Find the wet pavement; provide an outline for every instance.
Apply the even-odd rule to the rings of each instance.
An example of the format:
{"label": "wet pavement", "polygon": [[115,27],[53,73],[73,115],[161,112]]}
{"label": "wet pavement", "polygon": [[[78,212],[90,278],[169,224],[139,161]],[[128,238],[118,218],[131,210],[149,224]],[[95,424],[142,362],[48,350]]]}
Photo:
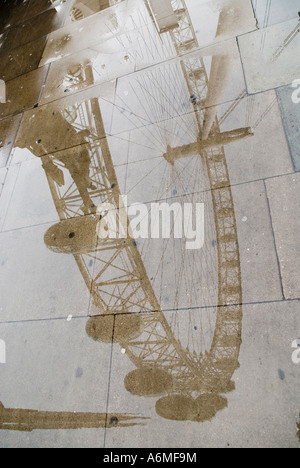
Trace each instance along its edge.
{"label": "wet pavement", "polygon": [[[0,99],[0,447],[280,447],[299,448],[299,442],[300,302],[299,255],[300,136],[299,2],[295,0],[217,0],[148,0],[57,0],[16,0],[1,6],[0,77],[6,88]],[[170,221],[169,236],[158,232],[159,218],[154,216],[153,205],[162,204],[189,214],[188,226],[202,242],[197,248],[188,249],[186,225],[180,235],[176,214]],[[98,231],[104,228],[108,205],[118,222],[118,236],[102,239]],[[122,235],[134,215],[137,231],[149,228],[150,236]],[[191,222],[188,207],[204,207],[203,223]]]}

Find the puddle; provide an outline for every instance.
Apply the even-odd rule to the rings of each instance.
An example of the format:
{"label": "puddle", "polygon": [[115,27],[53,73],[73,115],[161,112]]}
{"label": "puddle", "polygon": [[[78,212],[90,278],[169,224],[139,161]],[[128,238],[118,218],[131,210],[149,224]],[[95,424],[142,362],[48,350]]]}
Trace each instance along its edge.
{"label": "puddle", "polygon": [[46,68],[40,68],[20,77],[18,77],[6,83],[6,103],[0,103],[0,118],[2,119],[6,117],[18,114],[35,106],[39,99],[40,91],[46,77],[47,72]]}
{"label": "puddle", "polygon": [[94,0],[74,0],[70,8],[69,15],[69,19],[73,22],[80,21],[88,17],[113,6],[120,3],[125,0],[103,0],[99,2]]}
{"label": "puddle", "polygon": [[46,39],[47,38],[43,37],[33,42],[30,42],[26,44],[13,49],[12,51],[8,53],[4,51],[0,52],[0,58],[2,66],[1,68],[0,77],[2,79],[6,82],[13,79],[37,69],[46,43]]}
{"label": "puddle", "polygon": [[[237,232],[233,201],[223,143],[230,138],[229,134],[221,135],[214,117],[206,130],[211,138],[203,137],[205,143],[197,142],[194,146],[179,150],[176,157],[163,157],[171,167],[179,159],[188,159],[195,156],[203,156],[210,188],[209,214],[212,240],[218,238],[217,249],[209,243],[214,252],[213,257],[209,251],[202,267],[199,255],[171,257],[158,249],[158,256],[150,244],[141,246],[132,238],[101,241],[94,248],[99,217],[90,216],[90,224],[85,232],[82,222],[86,224],[87,216],[63,220],[73,214],[67,212],[68,202],[65,198],[61,221],[46,232],[45,241],[48,248],[57,254],[73,255],[92,297],[92,317],[87,321],[86,332],[90,338],[101,343],[118,343],[122,354],[136,366],[136,370],[125,376],[124,385],[129,392],[137,396],[155,397],[157,415],[167,419],[202,422],[210,419],[227,406],[227,400],[221,395],[233,390],[232,376],[239,366],[238,359],[241,342],[242,306],[241,278]],[[61,153],[55,153],[51,159],[51,168],[44,167],[53,186],[52,193],[58,193],[54,188],[64,185],[64,181],[54,168],[61,168],[61,162],[69,172],[75,184],[72,190],[67,189],[65,193],[71,193],[70,206],[74,207],[75,198],[79,200],[79,205],[86,207],[85,215],[92,214],[99,201],[113,203],[118,213],[120,209],[121,191],[107,139],[101,139],[98,144],[90,146],[86,154],[92,150],[92,157],[86,158],[83,153],[88,144],[82,146],[77,160],[74,151],[70,160]],[[90,125],[98,128],[100,133],[105,133],[101,110],[97,100],[83,102],[76,115],[86,115],[91,108]],[[195,271],[198,279],[201,270],[204,284],[208,275],[204,265],[210,263],[214,265],[211,286],[213,293],[196,293],[199,286],[193,277]],[[195,310],[181,310],[180,299],[186,297],[185,306],[200,304],[207,311]],[[95,263],[92,277],[86,274],[86,256],[92,257]],[[163,290],[162,274],[169,278],[168,297]],[[79,171],[81,188],[69,166],[69,162]],[[206,111],[201,115],[196,115],[195,125],[200,129]],[[233,132],[232,139],[249,136],[248,132]],[[166,307],[177,310],[168,320],[164,311]],[[62,204],[56,195],[54,201],[58,209]],[[171,251],[175,248],[174,241],[168,240]],[[125,217],[120,223],[127,225],[129,220]],[[88,128],[83,120],[79,129]],[[92,167],[94,172],[92,178],[87,177]],[[214,170],[217,161],[218,173]],[[88,201],[83,200],[88,193]],[[203,332],[197,335],[199,328]]]}
{"label": "puddle", "polygon": [[1,121],[0,122],[0,167],[5,167],[9,157],[17,132],[19,124],[20,124],[21,116],[16,116],[14,117],[10,117]]}
{"label": "puddle", "polygon": [[[110,40],[117,41],[121,44],[126,40],[131,42],[138,53],[141,61],[141,67],[145,65],[144,59],[159,62],[170,57],[186,53],[214,42],[218,42],[235,36],[256,29],[256,23],[251,5],[248,0],[226,0],[217,6],[214,1],[199,5],[192,0],[170,0],[166,3],[175,13],[175,18],[173,15],[165,17],[163,11],[158,11],[151,15],[147,3],[134,0],[127,0],[99,12],[80,21],[71,22],[59,30],[51,34],[41,64],[47,64],[66,56],[88,48],[95,49],[99,44],[103,52],[110,50]],[[101,20],[101,28],[96,27]],[[171,18],[171,22],[163,22]]]}
{"label": "puddle", "polygon": [[[58,221],[36,232],[58,270],[71,261],[91,298],[89,317],[81,332],[92,344],[99,347],[113,343],[122,358],[134,367],[119,379],[128,393],[137,398],[151,397],[156,416],[168,420],[202,422],[210,420],[229,405],[225,395],[236,389],[232,379],[239,366],[242,326],[242,286],[237,224],[225,148],[254,139],[256,128],[248,114],[245,125],[235,118],[227,127],[223,123],[246,101],[243,75],[234,36],[256,28],[253,16],[247,14],[249,2],[226,1],[221,8],[210,2],[196,6],[194,2],[177,1],[176,19],[171,13],[156,24],[142,2],[102,3],[101,11],[95,14],[90,1],[72,3],[72,23],[50,34],[41,65],[52,62],[40,105],[24,114],[11,160],[13,165],[22,162],[22,170],[37,163]],[[120,196],[124,194],[124,181],[128,189],[144,184],[142,191],[133,195],[132,202],[174,199],[180,203],[205,201],[207,212],[206,245],[201,252],[189,253],[175,240],[141,242],[133,238],[98,241],[99,203],[110,202],[120,212]],[[2,429],[24,430],[65,428],[122,427],[148,423],[145,418],[125,414],[49,412],[6,408],[1,407]],[[161,165],[155,177],[147,167],[142,174],[128,169],[127,177],[119,179],[121,165],[146,161],[152,166],[156,157]],[[79,311],[60,310],[55,312],[71,327]],[[119,80],[117,84],[109,81],[158,62],[156,67]],[[73,374],[78,382],[85,378],[87,368],[77,364]],[[12,205],[17,206],[18,191],[14,191]],[[34,88],[40,92],[41,84],[33,80]],[[208,42],[215,45],[197,50]],[[205,15],[211,19],[204,29]],[[130,220],[122,218],[123,228]],[[171,59],[167,64],[158,64],[166,59]],[[198,199],[196,192],[206,193]]]}
{"label": "puddle", "polygon": [[[2,405],[0,409],[0,429],[21,431],[87,428],[120,428],[149,424],[150,416],[173,421],[192,421],[199,424],[212,419],[230,405],[225,395],[235,390],[233,379],[239,364],[242,329],[242,283],[237,221],[225,148],[254,139],[259,122],[252,129],[251,119],[233,119],[227,127],[223,125],[245,98],[244,80],[234,36],[256,29],[250,2],[230,0],[197,4],[191,0],[168,1],[165,9],[150,1],[151,13],[143,1],[97,2],[75,0],[71,7],[71,15],[65,26],[50,34],[39,68],[28,75],[14,78],[8,85],[8,99],[24,87],[19,100],[0,108],[1,117],[32,108],[24,114],[10,161],[12,167],[21,163],[16,186],[10,199],[11,214],[6,219],[6,229],[23,229],[1,234],[5,252],[14,251],[14,259],[22,258],[21,266],[34,264],[27,259],[39,251],[32,275],[41,287],[31,296],[30,320],[42,321],[49,314],[70,329],[82,320],[76,339],[88,341],[91,350],[100,349],[111,355],[111,344],[126,364],[118,382],[135,399],[152,398],[150,414],[134,415],[125,413],[42,411]],[[187,252],[182,239],[136,239],[130,235],[126,238],[99,239],[97,228],[102,218],[96,208],[102,203],[111,203],[117,214],[121,231],[129,226],[129,217],[122,214],[123,195],[128,192],[132,203],[175,199],[181,207],[186,203],[206,203],[206,242],[204,248],[196,252]],[[49,200],[52,207],[47,224],[32,227],[39,220],[21,212],[23,192],[40,206],[45,215]],[[71,374],[77,385],[82,385],[90,370],[100,378],[103,370],[74,360]],[[45,18],[47,31],[60,26],[63,18],[46,8],[39,18]],[[36,18],[31,19],[32,35],[25,22],[25,44],[42,34]],[[14,320],[25,320],[29,309],[26,301],[22,310],[15,311]],[[60,303],[53,292],[58,283],[67,300]],[[142,171],[130,171],[130,164],[147,161]],[[41,307],[40,291],[47,291],[50,300]],[[33,187],[25,188],[30,172],[44,177],[29,180]],[[14,268],[3,265],[3,278],[8,278]],[[18,24],[15,25],[14,48],[19,47]],[[154,162],[157,158],[160,165],[153,176]],[[68,280],[72,282],[77,292],[68,289]],[[31,238],[31,243],[26,254],[21,253]],[[36,107],[44,83],[42,102]],[[52,386],[47,395],[52,397],[56,390]],[[122,166],[126,167],[126,176],[120,176]],[[42,201],[34,196],[36,187]],[[48,346],[56,346],[49,338]],[[69,387],[64,381],[60,388]],[[142,69],[155,64],[153,69]]]}

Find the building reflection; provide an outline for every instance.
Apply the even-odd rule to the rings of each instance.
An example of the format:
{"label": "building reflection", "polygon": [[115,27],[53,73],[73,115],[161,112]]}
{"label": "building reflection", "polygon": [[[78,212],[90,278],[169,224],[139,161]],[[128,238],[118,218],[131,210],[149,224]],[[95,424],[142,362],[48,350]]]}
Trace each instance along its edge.
{"label": "building reflection", "polygon": [[92,15],[124,1],[125,0],[75,0],[73,4],[71,9],[70,14],[72,21],[79,21]]}
{"label": "building reflection", "polygon": [[90,413],[68,412],[52,412],[21,409],[9,409],[4,407],[0,401],[0,430],[6,430],[28,432],[35,430],[47,430],[89,428],[99,428],[128,427],[143,424],[143,418],[138,418],[134,416],[123,414]]}

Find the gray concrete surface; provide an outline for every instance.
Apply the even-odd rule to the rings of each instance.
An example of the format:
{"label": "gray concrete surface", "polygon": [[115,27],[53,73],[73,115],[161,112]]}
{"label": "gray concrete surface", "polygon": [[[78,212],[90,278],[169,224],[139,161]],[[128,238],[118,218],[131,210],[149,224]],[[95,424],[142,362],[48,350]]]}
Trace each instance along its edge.
{"label": "gray concrete surface", "polygon": [[[234,0],[165,0],[165,8],[159,9],[155,1],[156,22],[142,0],[124,0],[103,9],[103,2],[71,0],[62,3],[32,0],[17,3],[4,20],[0,46],[0,79],[5,81],[7,103],[0,103],[0,447],[196,448],[223,447],[299,448],[300,411],[299,388],[300,359],[299,196],[299,154],[300,84],[298,2]],[[138,229],[152,224],[151,204],[178,207],[175,218],[164,219],[171,235],[147,237],[124,233],[134,216]],[[201,248],[187,250],[188,234],[192,228],[204,236]],[[105,238],[115,217],[119,223],[114,229],[121,237]],[[204,219],[194,219],[197,205],[204,207]],[[185,215],[182,233],[175,238],[181,213]],[[142,211],[134,213],[137,203]]]}

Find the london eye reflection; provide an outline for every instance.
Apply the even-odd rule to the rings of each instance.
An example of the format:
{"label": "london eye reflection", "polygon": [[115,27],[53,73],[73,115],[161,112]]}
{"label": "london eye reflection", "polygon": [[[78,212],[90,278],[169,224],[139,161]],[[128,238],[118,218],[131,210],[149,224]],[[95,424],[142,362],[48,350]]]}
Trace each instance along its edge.
{"label": "london eye reflection", "polygon": [[[198,50],[199,46],[185,0],[169,0],[178,25],[154,33],[169,36],[178,55],[175,69],[174,83],[180,81],[186,97],[193,106],[193,112],[186,117],[179,116],[167,138],[161,128],[159,119],[153,125],[160,135],[161,159],[172,176],[182,162],[194,159],[199,166],[199,177],[207,176],[210,188],[210,246],[200,259],[195,254],[191,268],[190,259],[181,256],[174,268],[184,273],[184,281],[179,274],[178,287],[174,284],[175,296],[194,295],[194,284],[206,281],[205,275],[212,277],[210,289],[202,297],[196,286],[194,300],[199,302],[199,309],[180,311],[174,299],[173,319],[169,320],[163,309],[160,292],[149,277],[143,254],[133,238],[98,241],[96,231],[100,219],[96,207],[101,203],[113,203],[119,213],[122,196],[108,140],[102,137],[106,132],[99,100],[95,98],[52,116],[56,126],[66,137],[66,147],[73,148],[53,153],[46,128],[41,122],[38,131],[39,137],[23,145],[39,158],[42,152],[41,160],[60,221],[45,233],[45,245],[56,254],[73,255],[87,287],[91,293],[94,310],[86,325],[86,333],[90,338],[103,343],[118,343],[136,368],[123,377],[126,390],[137,397],[156,397],[156,413],[162,418],[170,420],[202,422],[210,420],[229,405],[225,396],[235,388],[232,378],[239,366],[242,326],[242,291],[240,258],[234,205],[224,146],[252,137],[253,129],[249,126],[222,132],[220,126],[244,97],[244,92],[219,121],[217,107],[212,106],[213,99],[221,100],[224,89],[220,84],[220,73],[225,87],[232,69],[232,57],[220,54],[213,57],[209,76],[203,59],[200,55],[181,56],[182,51]],[[79,413],[75,415],[16,409],[6,409],[2,406],[0,410],[1,429],[22,430],[87,427],[124,427],[145,423],[142,418],[124,413],[115,415]],[[139,87],[144,91],[146,112],[158,108],[156,101],[158,95],[162,107],[168,109],[170,97],[156,90],[161,84],[158,72],[153,88],[144,89],[142,76]],[[93,66],[87,64],[73,75],[74,83],[84,79],[93,84]],[[190,142],[179,146],[175,144],[179,123],[190,136]],[[225,11],[221,10],[217,35],[222,35],[230,25]],[[74,20],[80,20],[84,10],[78,1],[73,10]],[[165,265],[162,257],[157,270],[157,278]],[[135,113],[129,99],[125,104],[131,113]],[[180,176],[182,181],[190,175],[182,170]],[[94,266],[93,273],[87,267],[92,259]],[[195,340],[195,328],[202,331]],[[203,257],[210,270],[202,265]],[[122,219],[122,223],[129,224],[129,219]],[[160,185],[165,186],[163,178]]]}

